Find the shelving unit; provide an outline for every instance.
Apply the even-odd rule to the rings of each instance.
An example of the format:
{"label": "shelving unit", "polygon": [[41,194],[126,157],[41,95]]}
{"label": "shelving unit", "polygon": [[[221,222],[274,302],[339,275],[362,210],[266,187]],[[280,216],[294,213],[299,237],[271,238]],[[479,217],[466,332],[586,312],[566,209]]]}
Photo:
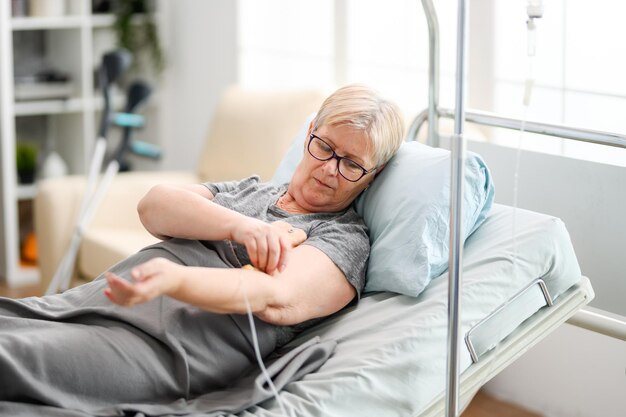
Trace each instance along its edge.
{"label": "shelving unit", "polygon": [[[0,280],[10,287],[35,283],[38,279],[37,268],[22,266],[20,262],[20,238],[25,232],[19,228],[23,222],[19,214],[18,203],[33,199],[37,190],[37,183],[30,185],[18,184],[15,156],[16,144],[30,134],[29,141],[35,140],[40,150],[53,149],[58,152],[68,165],[69,174],[83,174],[87,171],[94,143],[102,100],[95,88],[94,73],[104,52],[114,48],[115,40],[111,27],[115,21],[113,15],[92,15],[91,0],[67,0],[66,15],[55,17],[12,17],[11,1],[0,1],[0,174],[0,195],[2,203],[0,207]],[[23,36],[38,36],[44,39],[45,50],[40,58],[50,67],[69,74],[73,82],[71,95],[67,98],[20,101],[15,97],[16,54],[25,53],[16,46],[16,42]],[[146,131],[151,137],[147,140],[159,145],[158,130],[148,125]],[[121,107],[125,100],[122,93],[118,92],[114,96],[113,107]],[[148,118],[149,125],[151,116],[158,111],[157,99],[152,97]],[[38,132],[31,132],[31,126],[42,125]]]}
{"label": "shelving unit", "polygon": [[83,16],[64,16],[62,17],[13,17],[11,20],[11,26],[14,31],[21,30],[40,30],[63,29],[80,28],[83,24]]}

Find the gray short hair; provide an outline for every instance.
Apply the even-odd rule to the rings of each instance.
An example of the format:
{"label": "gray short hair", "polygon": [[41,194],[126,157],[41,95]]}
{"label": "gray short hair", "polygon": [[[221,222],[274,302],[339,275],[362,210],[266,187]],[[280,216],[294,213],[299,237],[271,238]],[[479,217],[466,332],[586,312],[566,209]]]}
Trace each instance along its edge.
{"label": "gray short hair", "polygon": [[374,149],[374,156],[377,166],[384,164],[393,156],[403,142],[404,136],[404,124],[402,115],[397,105],[383,98],[379,93],[367,86],[360,84],[351,84],[338,89],[323,102],[314,120],[314,131],[325,125],[335,126],[340,125],[348,125],[355,129],[364,131]]}

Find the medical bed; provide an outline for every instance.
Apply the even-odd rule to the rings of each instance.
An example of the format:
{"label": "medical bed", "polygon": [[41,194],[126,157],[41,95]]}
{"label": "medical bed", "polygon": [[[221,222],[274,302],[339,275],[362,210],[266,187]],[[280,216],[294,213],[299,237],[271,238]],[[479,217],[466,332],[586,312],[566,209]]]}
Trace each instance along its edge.
{"label": "medical bed", "polygon": [[[577,325],[614,336],[611,326],[591,322],[582,308],[595,296],[589,280],[582,275],[565,226],[558,218],[497,204],[487,219],[465,242],[462,260],[463,282],[458,284],[463,312],[460,316],[460,331],[466,344],[459,353],[460,388],[456,394],[448,376],[452,374],[447,356],[450,346],[448,330],[448,272],[443,274],[431,282],[417,298],[381,293],[368,295],[353,309],[342,312],[318,327],[301,335],[292,344],[298,344],[313,336],[338,341],[336,351],[318,371],[287,385],[280,394],[281,403],[295,416],[423,416],[456,415],[457,407],[463,409],[482,385],[570,318]],[[626,136],[511,119],[479,112],[461,112],[462,118],[477,123],[626,148]],[[438,107],[438,32],[436,15],[431,0],[422,0],[429,27],[430,41],[430,74],[429,107],[416,118],[409,131],[409,140],[416,137],[422,124],[428,119],[429,143],[439,145],[438,121],[439,117],[457,117],[458,113]],[[271,400],[238,415],[270,416],[278,414],[277,401]]]}
{"label": "medical bed", "polygon": [[[501,205],[494,205],[488,218],[466,241],[463,264],[464,276],[462,291],[462,330],[468,336],[461,354],[461,401],[465,406],[482,385],[525,352],[593,298],[593,291],[587,278],[582,276],[564,223],[554,217]],[[286,409],[298,416],[376,416],[437,416],[443,414],[445,387],[447,331],[447,272],[430,283],[417,298],[384,292],[367,294],[356,307],[343,311],[320,325],[300,335],[290,346],[299,344],[315,336],[338,342],[334,353],[319,370],[287,385],[279,395]],[[278,403],[273,399],[237,415],[242,417],[281,415]],[[519,232],[516,238],[512,238],[511,225],[514,217]]]}
{"label": "medical bed", "polygon": [[[366,293],[357,305],[344,310],[298,336],[285,349],[305,344],[313,338],[319,338],[320,343],[337,343],[332,354],[319,368],[284,386],[278,396],[282,404],[292,416],[380,417],[393,416],[441,416],[444,405],[447,347],[447,313],[448,273],[444,272],[432,280],[417,297],[384,292]],[[464,278],[462,289],[462,331],[467,337],[461,356],[461,401],[464,406],[483,384],[553,330],[594,297],[587,278],[582,277],[567,230],[559,219],[547,215],[495,204],[484,221],[466,240],[463,261]],[[235,415],[242,417],[284,416],[277,399],[271,398]],[[386,170],[387,174],[394,172],[391,164]]]}

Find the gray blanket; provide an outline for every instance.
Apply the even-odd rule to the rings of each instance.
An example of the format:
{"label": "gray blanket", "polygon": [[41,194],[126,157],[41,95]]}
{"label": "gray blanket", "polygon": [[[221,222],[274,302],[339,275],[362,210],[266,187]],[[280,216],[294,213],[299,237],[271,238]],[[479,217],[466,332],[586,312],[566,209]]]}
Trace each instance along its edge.
{"label": "gray blanket", "polygon": [[[252,345],[248,319],[245,315],[223,315],[210,313],[166,297],[130,309],[113,305],[103,294],[106,283],[102,278],[57,296],[16,300],[0,298],[0,415],[22,416],[39,415],[63,416],[164,415],[189,415],[216,416],[241,411],[272,396],[258,369]],[[277,388],[320,367],[334,350],[334,342],[321,343],[315,338],[293,350],[274,356],[268,367]],[[184,248],[189,259],[180,259],[175,250],[159,247],[148,248],[111,269],[125,278],[132,266],[156,256],[162,256],[179,263],[218,267],[229,267],[218,253],[191,241],[172,242]],[[255,319],[261,353],[267,357],[276,347],[276,327]]]}

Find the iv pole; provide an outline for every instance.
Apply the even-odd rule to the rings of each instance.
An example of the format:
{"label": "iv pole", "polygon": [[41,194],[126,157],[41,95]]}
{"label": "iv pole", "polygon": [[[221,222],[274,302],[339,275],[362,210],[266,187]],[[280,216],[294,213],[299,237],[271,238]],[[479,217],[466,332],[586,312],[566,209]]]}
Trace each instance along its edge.
{"label": "iv pole", "polygon": [[464,81],[466,70],[465,50],[467,35],[467,22],[466,11],[467,0],[458,0],[457,23],[456,85],[455,102],[454,133],[451,144],[451,158],[450,239],[448,291],[448,343],[447,368],[446,417],[457,417],[459,413],[459,400],[460,392],[459,388],[460,372],[460,301],[462,246],[462,213],[463,191],[465,160],[465,139],[463,133],[465,114],[465,88]]}

